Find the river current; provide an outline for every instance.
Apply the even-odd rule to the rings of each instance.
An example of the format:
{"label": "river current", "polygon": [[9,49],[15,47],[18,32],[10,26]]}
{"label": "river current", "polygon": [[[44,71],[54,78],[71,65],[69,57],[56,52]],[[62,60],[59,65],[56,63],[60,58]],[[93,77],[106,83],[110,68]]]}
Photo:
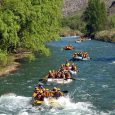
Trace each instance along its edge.
{"label": "river current", "polygon": [[[15,73],[13,73],[5,77],[0,77],[0,115],[115,115],[115,44],[92,40],[90,41],[86,41],[79,43],[75,43],[76,38],[74,37],[66,37],[58,41],[53,41],[49,43],[47,43],[47,48],[48,46],[51,51],[51,55],[49,57],[39,56],[38,56],[34,62],[29,63],[26,61],[24,61],[21,68]],[[61,64],[64,63],[66,59],[70,60],[72,54],[76,51],[87,51],[92,59],[89,61],[75,61],[74,63],[78,66],[79,72],[76,80],[69,84],[63,85],[58,85],[52,84],[50,85],[48,84],[44,87],[53,88],[53,86],[57,86],[61,88],[63,90],[67,90],[69,93],[64,97],[59,98],[58,100],[60,104],[60,108],[49,108],[47,104],[43,106],[39,107],[33,107],[31,104],[31,99],[32,93],[40,78],[42,78],[47,74],[49,70],[56,69],[58,69]],[[68,51],[63,50],[63,47],[68,44],[72,44],[75,48],[74,50]]]}

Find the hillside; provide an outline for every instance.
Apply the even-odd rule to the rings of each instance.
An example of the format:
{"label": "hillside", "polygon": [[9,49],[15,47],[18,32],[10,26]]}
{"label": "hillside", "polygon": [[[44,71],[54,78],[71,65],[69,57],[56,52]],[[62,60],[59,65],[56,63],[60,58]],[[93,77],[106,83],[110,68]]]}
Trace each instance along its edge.
{"label": "hillside", "polygon": [[[70,15],[75,12],[78,11],[82,11],[86,8],[88,0],[64,0],[63,8],[62,11],[64,16]],[[115,1],[115,0],[104,0],[106,4],[107,9],[109,12],[109,7],[110,7],[113,1]]]}

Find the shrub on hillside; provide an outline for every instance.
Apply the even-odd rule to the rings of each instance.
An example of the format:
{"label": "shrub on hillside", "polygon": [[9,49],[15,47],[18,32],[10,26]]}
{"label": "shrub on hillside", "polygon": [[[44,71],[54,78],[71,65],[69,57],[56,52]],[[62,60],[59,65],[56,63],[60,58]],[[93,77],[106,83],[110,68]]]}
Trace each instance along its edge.
{"label": "shrub on hillside", "polygon": [[76,14],[72,16],[64,17],[62,18],[61,23],[63,28],[66,27],[70,28],[72,30],[78,30],[82,32],[86,31],[85,30],[85,24],[82,20],[81,12],[80,14]]}
{"label": "shrub on hillside", "polygon": [[60,31],[60,36],[64,37],[67,36],[81,36],[83,34],[78,30],[73,30],[68,27],[64,28],[63,27]]}
{"label": "shrub on hillside", "polygon": [[115,29],[110,29],[112,30],[106,30],[98,32],[96,34],[95,38],[99,40],[110,42],[115,42]]}

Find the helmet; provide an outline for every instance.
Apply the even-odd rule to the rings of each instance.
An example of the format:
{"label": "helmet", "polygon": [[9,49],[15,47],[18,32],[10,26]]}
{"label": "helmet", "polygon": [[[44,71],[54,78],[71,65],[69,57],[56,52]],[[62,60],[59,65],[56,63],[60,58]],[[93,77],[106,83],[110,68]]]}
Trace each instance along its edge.
{"label": "helmet", "polygon": [[38,91],[40,89],[37,87],[34,89]]}
{"label": "helmet", "polygon": [[41,91],[40,89],[40,93],[43,93],[42,89]]}
{"label": "helmet", "polygon": [[56,90],[57,88],[56,87],[52,88]]}
{"label": "helmet", "polygon": [[51,70],[48,71],[51,73]]}
{"label": "helmet", "polygon": [[35,87],[36,90],[38,87]]}
{"label": "helmet", "polygon": [[63,67],[63,64],[61,64],[61,67]]}
{"label": "helmet", "polygon": [[58,91],[60,91],[60,88],[57,88]]}
{"label": "helmet", "polygon": [[68,66],[71,64],[67,63],[67,67]]}

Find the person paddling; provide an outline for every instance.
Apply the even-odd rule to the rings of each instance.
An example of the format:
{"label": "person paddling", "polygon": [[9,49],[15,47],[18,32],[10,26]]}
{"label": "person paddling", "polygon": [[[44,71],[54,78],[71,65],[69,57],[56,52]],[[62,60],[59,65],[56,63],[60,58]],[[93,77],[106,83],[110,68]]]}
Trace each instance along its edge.
{"label": "person paddling", "polygon": [[54,78],[54,76],[51,70],[50,70],[48,74],[48,78]]}
{"label": "person paddling", "polygon": [[45,89],[44,93],[44,97],[48,98],[49,96],[50,98],[50,94],[49,89]]}
{"label": "person paddling", "polygon": [[39,92],[39,88],[37,87],[35,87],[35,89],[33,93],[33,98],[37,98],[36,97]]}
{"label": "person paddling", "polygon": [[44,101],[44,97],[43,90],[42,92],[41,90],[37,96],[37,100],[42,101]]}
{"label": "person paddling", "polygon": [[78,70],[77,69],[76,65],[73,63],[72,64],[71,70],[74,71]]}

